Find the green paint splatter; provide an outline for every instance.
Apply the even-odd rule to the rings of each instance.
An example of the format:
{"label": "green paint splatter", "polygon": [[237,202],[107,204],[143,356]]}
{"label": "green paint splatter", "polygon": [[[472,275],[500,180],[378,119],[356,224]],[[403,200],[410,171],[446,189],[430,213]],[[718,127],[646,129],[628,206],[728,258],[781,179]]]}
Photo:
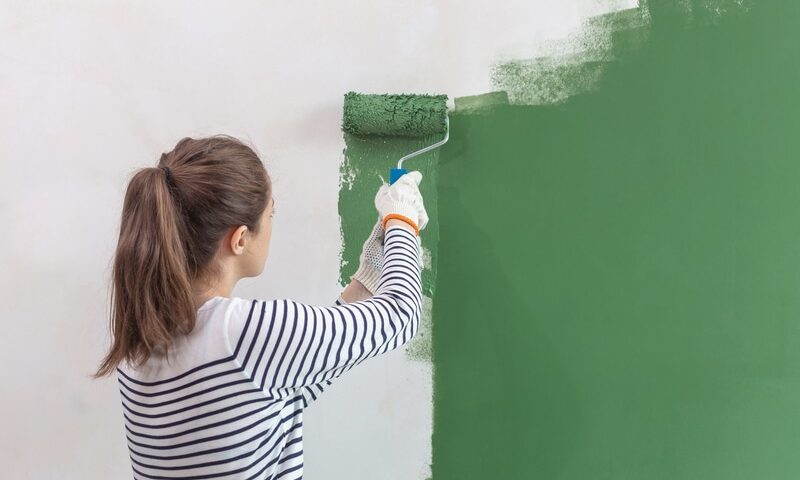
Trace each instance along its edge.
{"label": "green paint splatter", "polygon": [[[478,115],[451,113],[451,139],[441,152],[439,175],[439,241],[433,331],[435,392],[432,478],[437,479],[779,479],[800,477],[800,415],[800,294],[800,161],[800,54],[800,2],[763,2],[735,14],[692,23],[669,2],[650,2],[651,29],[645,41],[633,48],[611,46],[613,58],[591,90],[549,106],[499,106]],[[696,18],[709,2],[692,2]]]}
{"label": "green paint splatter", "polygon": [[650,18],[649,10],[646,6],[623,10],[587,19],[579,31],[565,39],[544,44],[545,55],[534,58],[502,62],[491,66],[490,78],[494,87],[507,93],[511,104],[539,105],[559,103],[577,94],[591,91],[600,80],[608,64],[619,56],[646,43],[650,30],[649,26]]}
{"label": "green paint splatter", "polygon": [[[340,188],[338,205],[342,238],[340,285],[346,285],[357,269],[362,246],[378,218],[374,203],[374,196],[382,182],[388,182],[389,170],[394,167],[402,156],[441,140],[442,134],[407,138],[391,137],[359,136],[345,133],[344,160],[340,168]],[[430,221],[420,234],[423,251],[422,287],[425,298],[419,333],[406,346],[406,351],[410,358],[431,361],[431,322],[429,302],[433,296],[436,278],[436,266],[438,247],[438,211],[436,190],[439,148],[403,162],[404,168],[421,171],[423,177],[420,188]]]}

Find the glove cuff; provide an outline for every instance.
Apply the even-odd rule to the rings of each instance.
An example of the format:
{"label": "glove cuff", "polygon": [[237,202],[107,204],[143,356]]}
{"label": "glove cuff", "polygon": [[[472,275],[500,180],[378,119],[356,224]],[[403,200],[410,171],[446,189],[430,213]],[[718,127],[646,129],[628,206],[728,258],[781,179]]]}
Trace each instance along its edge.
{"label": "glove cuff", "polygon": [[413,220],[406,216],[398,213],[390,213],[385,216],[382,221],[382,226],[386,229],[386,223],[391,219],[397,219],[405,222],[409,224],[413,228],[416,235],[419,236],[419,228],[417,224]]}
{"label": "glove cuff", "polygon": [[355,274],[351,276],[351,280],[357,280],[364,285],[364,286],[373,296],[377,290],[381,274],[381,272],[362,264],[361,264]]}

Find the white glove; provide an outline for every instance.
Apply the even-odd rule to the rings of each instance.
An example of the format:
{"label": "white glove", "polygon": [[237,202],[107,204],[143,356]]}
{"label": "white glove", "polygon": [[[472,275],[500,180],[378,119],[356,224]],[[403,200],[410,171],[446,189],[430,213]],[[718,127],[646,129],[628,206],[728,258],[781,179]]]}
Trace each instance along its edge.
{"label": "white glove", "polygon": [[418,230],[423,230],[429,221],[422,197],[418,187],[423,175],[418,171],[412,171],[402,175],[393,185],[383,184],[379,189],[375,198],[375,205],[380,215],[381,221],[385,220],[386,216],[392,214],[398,214],[413,222]]}
{"label": "white glove", "polygon": [[368,291],[374,295],[377,289],[383,267],[384,257],[384,231],[381,220],[378,219],[370,235],[363,245],[362,252],[359,259],[360,263],[358,269],[352,277],[351,275],[351,280],[358,280]]}

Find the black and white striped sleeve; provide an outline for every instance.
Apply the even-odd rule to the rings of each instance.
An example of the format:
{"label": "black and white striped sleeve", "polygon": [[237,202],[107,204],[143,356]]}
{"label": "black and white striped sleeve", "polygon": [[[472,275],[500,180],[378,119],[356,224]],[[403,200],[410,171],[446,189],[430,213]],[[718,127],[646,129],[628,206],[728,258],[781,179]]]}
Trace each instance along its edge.
{"label": "black and white striped sleeve", "polygon": [[[321,395],[327,387],[332,384],[332,380],[328,379],[320,383],[304,386],[298,391],[302,396],[304,407],[307,407]],[[346,303],[340,295],[335,301],[334,305],[343,305]]]}
{"label": "black and white striped sleeve", "polygon": [[[384,266],[375,295],[366,300],[327,307],[313,306],[285,299],[261,302],[250,316],[256,325],[248,330],[254,330],[251,343],[264,353],[256,361],[244,362],[245,371],[253,378],[260,380],[262,389],[273,397],[282,397],[297,393],[317,395],[333,379],[367,359],[396,348],[408,342],[417,333],[421,311],[421,273],[419,263],[420,253],[416,235],[404,227],[395,226],[386,229],[384,244]],[[246,327],[241,336],[247,336]]]}

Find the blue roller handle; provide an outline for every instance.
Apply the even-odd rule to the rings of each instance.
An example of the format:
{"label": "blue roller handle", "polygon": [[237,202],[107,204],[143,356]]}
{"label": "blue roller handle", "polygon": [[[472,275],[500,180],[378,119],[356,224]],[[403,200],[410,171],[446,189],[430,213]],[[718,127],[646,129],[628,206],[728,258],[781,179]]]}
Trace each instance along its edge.
{"label": "blue roller handle", "polygon": [[408,170],[407,169],[399,168],[392,168],[390,171],[390,184],[392,184],[396,182],[400,177],[408,172]]}

